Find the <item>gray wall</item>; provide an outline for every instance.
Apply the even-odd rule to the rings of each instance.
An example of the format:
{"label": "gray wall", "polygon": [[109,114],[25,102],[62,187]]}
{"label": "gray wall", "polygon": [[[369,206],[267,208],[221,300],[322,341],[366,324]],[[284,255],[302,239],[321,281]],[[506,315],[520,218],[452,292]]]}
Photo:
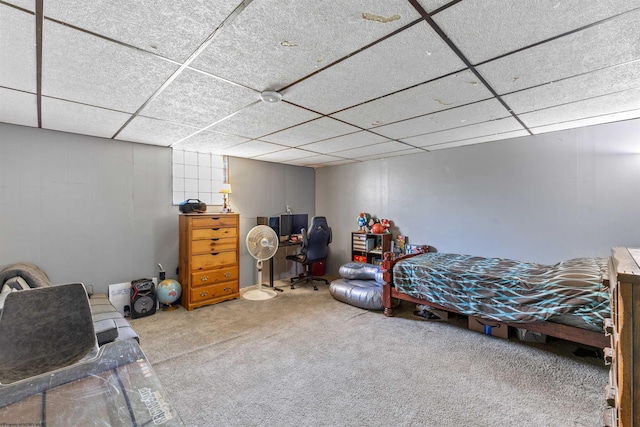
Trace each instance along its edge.
{"label": "gray wall", "polygon": [[438,251],[512,258],[527,261],[550,263],[573,257],[608,255],[612,246],[640,246],[640,120],[634,120],[433,152],[413,157],[404,157],[319,169],[316,175],[316,210],[327,215],[334,234],[328,266],[329,271],[335,273],[340,265],[350,259],[350,232],[357,230],[356,218],[361,211],[392,220],[396,232],[409,236],[410,243],[433,245]]}
{"label": "gray wall", "polygon": [[157,277],[159,262],[166,269],[169,277],[175,277],[178,250],[177,209],[171,205],[171,153],[170,149],[0,123],[0,266],[21,261],[30,261],[41,267],[55,284],[78,281],[93,285],[96,292],[107,292],[108,285],[143,277]]}
{"label": "gray wall", "polygon": [[[315,171],[311,168],[283,165],[273,163],[230,157],[229,162],[230,180],[233,192],[230,200],[233,211],[240,212],[241,218],[241,260],[240,264],[241,286],[249,286],[257,283],[256,261],[246,250],[245,239],[249,230],[255,226],[258,216],[275,216],[285,212],[288,205],[294,213],[308,214],[310,220],[315,212]],[[303,270],[293,262],[285,260],[285,256],[294,252],[296,248],[280,249],[274,259],[274,278],[289,277]],[[268,282],[268,269],[269,263],[265,263],[263,274],[263,283]]]}
{"label": "gray wall", "polygon": [[[171,149],[166,148],[5,124],[0,123],[0,267],[15,262],[28,261],[40,266],[56,284],[77,281],[93,285],[96,292],[107,292],[109,284],[125,282],[142,277],[157,277],[159,262],[165,269],[168,277],[176,278],[178,259],[178,208],[172,205]],[[289,204],[294,212],[314,214],[315,192],[315,174],[314,169],[232,158],[229,163],[233,193],[231,197],[232,210],[241,213],[241,287],[257,284],[255,262],[246,250],[244,242],[247,233],[256,223],[256,216],[281,214]],[[283,261],[287,251],[279,251],[277,277],[295,274],[294,263]],[[209,212],[219,212],[222,206],[208,206]]]}

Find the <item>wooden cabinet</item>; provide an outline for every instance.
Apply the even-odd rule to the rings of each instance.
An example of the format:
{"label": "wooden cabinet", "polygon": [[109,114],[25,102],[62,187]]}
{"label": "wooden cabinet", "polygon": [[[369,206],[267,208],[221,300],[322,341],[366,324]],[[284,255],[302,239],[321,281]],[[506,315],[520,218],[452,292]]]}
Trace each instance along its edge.
{"label": "wooden cabinet", "polygon": [[190,310],[202,306],[240,297],[239,282],[239,214],[180,214],[179,219],[179,280],[182,286],[181,305]]}
{"label": "wooden cabinet", "polygon": [[611,363],[610,377],[606,389],[606,401],[612,407],[604,413],[604,426],[632,427],[640,425],[640,398],[634,397],[636,385],[640,394],[640,249],[633,249],[621,247],[617,247],[612,249],[612,254],[609,265],[609,283],[611,295],[611,304],[612,318],[605,321],[605,331],[611,338],[611,346],[605,349],[605,360]]}
{"label": "wooden cabinet", "polygon": [[376,234],[352,232],[352,261],[372,263],[382,262],[382,253],[390,251],[391,247],[392,236],[391,233]]}

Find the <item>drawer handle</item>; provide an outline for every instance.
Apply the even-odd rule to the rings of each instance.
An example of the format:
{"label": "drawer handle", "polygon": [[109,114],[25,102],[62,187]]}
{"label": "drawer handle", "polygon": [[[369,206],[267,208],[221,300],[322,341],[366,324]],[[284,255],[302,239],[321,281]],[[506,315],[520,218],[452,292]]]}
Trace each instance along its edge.
{"label": "drawer handle", "polygon": [[202,276],[200,280],[202,281],[200,282],[204,282],[208,281],[209,277],[208,279],[208,276]]}
{"label": "drawer handle", "polygon": [[217,231],[221,229],[219,228],[212,228],[213,231]]}
{"label": "drawer handle", "polygon": [[210,240],[214,241],[218,241],[220,239],[218,238],[213,238]]}
{"label": "drawer handle", "polygon": [[215,253],[212,253],[210,254],[215,256],[219,254],[219,252],[213,252]]}
{"label": "drawer handle", "polygon": [[226,272],[224,275],[224,277],[228,278],[231,277],[231,273],[230,272]]}
{"label": "drawer handle", "polygon": [[229,287],[227,287],[225,288],[224,289],[225,292],[230,292],[231,290],[231,288]]}
{"label": "drawer handle", "polygon": [[201,297],[206,297],[208,294],[208,292],[206,291],[202,292],[200,294]]}
{"label": "drawer handle", "polygon": [[219,220],[221,218],[219,217],[210,217],[215,220]]}

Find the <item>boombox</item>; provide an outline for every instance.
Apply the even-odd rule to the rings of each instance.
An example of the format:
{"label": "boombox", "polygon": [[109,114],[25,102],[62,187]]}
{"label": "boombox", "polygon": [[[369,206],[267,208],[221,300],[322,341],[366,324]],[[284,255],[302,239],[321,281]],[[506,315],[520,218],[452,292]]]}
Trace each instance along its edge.
{"label": "boombox", "polygon": [[156,310],[157,300],[155,289],[155,285],[151,279],[139,279],[131,282],[131,301],[130,308],[131,318],[138,318],[154,314]]}
{"label": "boombox", "polygon": [[198,199],[187,199],[179,204],[179,211],[183,213],[202,213],[206,212],[207,208],[206,203],[202,202]]}

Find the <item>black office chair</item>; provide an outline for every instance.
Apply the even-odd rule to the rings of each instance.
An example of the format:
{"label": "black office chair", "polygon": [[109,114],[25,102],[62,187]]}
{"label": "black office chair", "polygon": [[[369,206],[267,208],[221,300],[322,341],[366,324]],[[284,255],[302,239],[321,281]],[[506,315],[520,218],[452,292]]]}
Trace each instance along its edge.
{"label": "black office chair", "polygon": [[325,217],[321,216],[316,216],[312,218],[308,233],[305,229],[301,229],[303,238],[301,253],[297,255],[292,255],[286,256],[286,259],[298,262],[304,265],[306,269],[305,274],[291,279],[291,289],[295,289],[295,285],[303,282],[307,282],[313,285],[314,290],[319,290],[313,281],[322,281],[329,285],[328,279],[313,276],[312,271],[312,264],[326,260],[328,256],[328,246],[332,240],[332,233],[331,229],[328,225]]}

